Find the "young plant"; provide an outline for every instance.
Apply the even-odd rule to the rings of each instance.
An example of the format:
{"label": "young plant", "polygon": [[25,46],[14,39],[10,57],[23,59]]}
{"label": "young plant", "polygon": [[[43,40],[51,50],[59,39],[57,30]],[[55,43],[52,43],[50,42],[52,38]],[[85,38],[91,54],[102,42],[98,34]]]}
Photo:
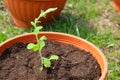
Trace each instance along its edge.
{"label": "young plant", "polygon": [[33,32],[36,38],[37,43],[36,44],[34,43],[30,43],[27,45],[27,49],[30,49],[36,52],[37,50],[39,53],[40,58],[41,62],[41,66],[40,69],[42,72],[43,68],[44,67],[49,68],[51,65],[51,60],[57,60],[60,58],[56,55],[51,55],[50,58],[47,58],[42,56],[42,52],[41,52],[43,48],[45,45],[45,40],[47,40],[47,37],[45,36],[41,36],[39,39],[38,36],[39,32],[41,31],[43,27],[42,26],[38,26],[38,23],[40,23],[39,19],[40,21],[40,18],[44,17],[45,18],[47,13],[49,13],[54,11],[58,8],[49,8],[51,9],[47,9],[46,11],[41,11],[40,16],[39,14],[38,18],[34,18],[36,19],[32,22],[31,21],[32,26],[33,24],[34,30]]}

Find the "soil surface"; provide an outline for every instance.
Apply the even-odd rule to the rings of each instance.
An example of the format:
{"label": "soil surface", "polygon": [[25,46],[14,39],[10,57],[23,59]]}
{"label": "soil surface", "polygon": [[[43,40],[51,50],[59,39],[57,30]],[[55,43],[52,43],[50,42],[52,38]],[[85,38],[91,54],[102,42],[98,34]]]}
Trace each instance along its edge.
{"label": "soil surface", "polygon": [[30,50],[26,49],[26,47],[27,43],[17,43],[8,48],[4,51],[4,56],[3,54],[1,58],[0,56],[0,80],[98,80],[101,74],[100,71],[101,73],[100,67],[97,62],[94,58],[90,53],[83,50],[81,50],[71,45],[65,45],[60,43],[53,40],[49,41],[46,41],[46,46],[42,49],[43,56],[49,57],[51,54],[55,54],[59,56],[60,57],[59,60],[55,61],[57,60],[52,61],[52,66],[49,68],[43,68],[45,69],[41,72],[39,69],[40,67],[40,63],[39,54],[36,52],[34,52]]}

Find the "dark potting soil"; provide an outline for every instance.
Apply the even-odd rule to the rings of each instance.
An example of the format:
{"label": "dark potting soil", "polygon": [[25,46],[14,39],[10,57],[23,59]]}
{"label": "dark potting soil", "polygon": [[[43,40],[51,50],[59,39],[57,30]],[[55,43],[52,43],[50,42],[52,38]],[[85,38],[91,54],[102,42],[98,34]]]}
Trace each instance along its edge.
{"label": "dark potting soil", "polygon": [[83,50],[80,50],[71,45],[68,45],[62,44],[53,40],[49,41],[46,41],[46,46],[42,49],[43,56],[49,57],[51,54],[55,54],[59,56],[60,57],[59,60],[55,61],[57,60],[52,61],[52,65],[51,67],[46,69],[45,67],[43,71],[41,71],[39,70],[40,66],[40,62],[39,55],[37,52],[34,52],[30,50],[26,49],[26,47],[27,43],[17,43],[13,45],[5,50],[3,55],[0,58],[0,80],[98,80],[101,75],[101,72],[100,67],[97,62],[92,55],[87,52]]}

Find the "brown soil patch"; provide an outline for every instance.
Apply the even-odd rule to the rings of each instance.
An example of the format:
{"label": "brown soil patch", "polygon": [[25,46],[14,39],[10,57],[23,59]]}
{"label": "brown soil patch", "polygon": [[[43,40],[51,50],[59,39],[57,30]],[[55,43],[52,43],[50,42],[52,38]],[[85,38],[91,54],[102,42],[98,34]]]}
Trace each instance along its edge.
{"label": "brown soil patch", "polygon": [[42,51],[43,55],[47,57],[48,57],[52,54],[55,54],[59,56],[60,57],[59,60],[55,61],[52,61],[52,65],[51,67],[46,69],[46,68],[41,72],[40,70],[39,72],[40,62],[39,55],[36,51],[36,53],[30,50],[26,49],[26,43],[17,43],[13,45],[4,51],[4,56],[3,54],[1,58],[0,56],[0,80],[98,80],[101,75],[100,71],[101,71],[99,66],[97,62],[92,55],[87,52],[83,50],[78,49],[71,45],[65,45],[60,43],[53,40],[49,41],[46,41],[46,45]]}

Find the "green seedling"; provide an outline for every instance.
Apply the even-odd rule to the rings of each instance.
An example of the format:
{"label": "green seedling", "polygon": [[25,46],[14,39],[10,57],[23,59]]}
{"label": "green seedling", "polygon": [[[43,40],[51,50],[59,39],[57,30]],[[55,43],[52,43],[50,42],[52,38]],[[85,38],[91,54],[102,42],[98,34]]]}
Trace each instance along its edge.
{"label": "green seedling", "polygon": [[49,68],[51,65],[51,60],[57,60],[60,58],[56,55],[51,55],[50,58],[47,58],[42,56],[42,52],[41,52],[43,48],[45,45],[45,40],[47,40],[47,37],[45,36],[41,36],[39,39],[38,35],[41,30],[42,30],[43,26],[38,26],[38,23],[40,23],[39,19],[40,21],[40,18],[44,17],[45,18],[47,13],[49,13],[54,11],[58,8],[51,8],[45,11],[41,11],[40,15],[37,17],[39,18],[37,18],[32,22],[31,23],[34,28],[34,31],[33,32],[36,38],[37,41],[36,45],[35,43],[30,43],[27,45],[27,49],[30,49],[36,52],[38,51],[39,53],[40,58],[41,62],[41,66],[40,69],[42,72],[43,68],[44,67]]}

